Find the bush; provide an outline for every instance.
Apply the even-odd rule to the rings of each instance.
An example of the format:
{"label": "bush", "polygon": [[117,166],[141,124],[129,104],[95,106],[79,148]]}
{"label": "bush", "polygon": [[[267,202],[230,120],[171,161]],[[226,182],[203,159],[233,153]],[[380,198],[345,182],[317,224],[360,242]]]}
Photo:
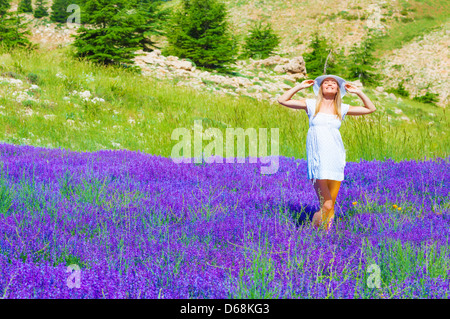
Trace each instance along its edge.
{"label": "bush", "polygon": [[67,12],[67,7],[71,4],[78,4],[79,1],[69,0],[54,0],[52,6],[51,5],[52,11],[50,18],[52,20],[50,21],[63,23],[67,22],[67,18],[74,13],[70,12]]}
{"label": "bush", "polygon": [[280,41],[278,36],[274,33],[270,23],[264,25],[260,22],[255,22],[252,26],[249,32],[249,35],[245,38],[245,42],[243,48],[243,53],[240,57],[245,58],[263,59],[268,57],[272,54],[274,49],[278,46]]}
{"label": "bush", "polygon": [[167,35],[168,45],[164,50],[163,55],[173,55],[182,58],[190,58],[199,68],[214,69],[220,71],[226,71],[225,65],[235,61],[234,55],[237,51],[237,47],[228,27],[227,18],[227,13],[225,5],[217,0],[182,0],[180,9],[174,13],[170,22],[167,26]]}
{"label": "bush", "polygon": [[37,0],[36,2],[36,6],[37,6],[34,12],[34,17],[36,18],[40,18],[44,17],[49,16],[49,14],[45,6],[45,4],[46,4],[44,0]]}
{"label": "bush", "polygon": [[409,92],[405,89],[403,85],[403,81],[402,81],[398,84],[397,88],[391,88],[386,90],[386,92],[391,93],[392,93],[405,97],[409,98]]}
{"label": "bush", "polygon": [[373,55],[374,47],[374,42],[380,35],[373,31],[369,31],[363,40],[359,45],[355,44],[353,46],[350,50],[350,54],[347,60],[347,64],[348,76],[349,80],[355,80],[359,79],[365,87],[366,86],[370,85],[377,86],[380,82],[381,76],[373,66],[378,59]]}
{"label": "bush", "polygon": [[412,99],[423,103],[434,104],[439,101],[439,94],[435,93],[432,93],[427,91],[424,96],[416,96]]}
{"label": "bush", "polygon": [[15,12],[9,12],[10,6],[10,2],[7,0],[0,0],[0,49],[2,52],[11,50],[17,47],[23,47],[29,49],[34,49],[38,46],[31,43],[25,35],[31,35],[31,33],[27,28],[27,23],[23,23],[17,11]]}
{"label": "bush", "polygon": [[127,71],[138,72],[140,68],[134,64],[132,60],[136,55],[134,52],[142,48],[143,44],[148,44],[146,33],[151,26],[146,15],[149,7],[146,5],[138,5],[137,0],[85,0],[83,3],[83,23],[92,25],[94,28],[86,28],[82,26],[78,28],[73,45],[76,48],[75,57],[80,58],[84,58],[99,64],[108,65],[112,65],[126,69]]}
{"label": "bush", "polygon": [[[335,48],[332,44],[328,44],[326,39],[322,37],[319,37],[318,33],[316,32],[309,46],[313,51],[310,53],[306,53],[303,55],[307,71],[308,77],[316,77],[325,74],[339,74],[343,75],[345,70],[344,69],[344,63],[339,63],[343,60],[342,49]],[[324,69],[326,64],[326,70]]]}
{"label": "bush", "polygon": [[19,3],[17,11],[20,13],[31,13],[33,12],[31,0],[21,0]]}
{"label": "bush", "polygon": [[28,73],[27,78],[31,84],[37,84],[35,85],[39,84],[40,80],[38,75],[33,73]]}

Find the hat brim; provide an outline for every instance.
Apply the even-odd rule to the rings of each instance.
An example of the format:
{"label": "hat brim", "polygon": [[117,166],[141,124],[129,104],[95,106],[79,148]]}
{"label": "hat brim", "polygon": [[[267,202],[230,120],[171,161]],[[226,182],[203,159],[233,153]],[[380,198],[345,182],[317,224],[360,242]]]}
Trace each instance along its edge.
{"label": "hat brim", "polygon": [[319,91],[323,81],[328,78],[332,78],[336,80],[338,83],[340,89],[341,99],[344,95],[345,97],[346,92],[345,85],[346,81],[342,78],[338,76],[334,75],[324,75],[317,77],[314,81],[313,90],[316,96],[318,95]]}

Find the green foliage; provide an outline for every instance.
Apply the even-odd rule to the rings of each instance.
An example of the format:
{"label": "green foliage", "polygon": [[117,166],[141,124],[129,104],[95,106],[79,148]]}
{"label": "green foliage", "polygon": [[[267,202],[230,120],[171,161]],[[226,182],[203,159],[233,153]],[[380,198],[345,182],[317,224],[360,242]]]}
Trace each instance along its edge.
{"label": "green foliage", "polygon": [[85,58],[94,62],[106,65],[110,65],[123,66],[128,68],[132,71],[136,71],[140,68],[133,66],[132,58],[136,56],[134,52],[142,48],[143,45],[153,44],[147,37],[146,33],[151,30],[154,17],[149,15],[150,10],[154,10],[157,5],[151,5],[149,1],[145,2],[136,0],[129,1],[123,0],[86,0],[83,6],[83,23],[87,23],[95,27],[89,30],[82,25],[77,32],[76,39],[73,44],[76,49],[75,56]]}
{"label": "green foliage", "polygon": [[0,20],[4,20],[3,19],[10,7],[10,1],[8,0],[0,0]]}
{"label": "green foliage", "polygon": [[412,99],[423,103],[434,104],[439,101],[439,94],[435,93],[432,93],[428,91],[424,94],[426,95],[420,96],[417,95]]}
{"label": "green foliage", "polygon": [[263,59],[268,57],[272,54],[274,49],[279,45],[280,41],[279,36],[275,34],[270,24],[270,23],[264,25],[260,22],[255,22],[252,26],[247,36],[243,47],[243,51],[242,58],[248,58]]}
{"label": "green foliage", "polygon": [[377,74],[373,66],[377,59],[373,56],[374,41],[377,35],[370,30],[359,46],[355,43],[350,51],[347,64],[348,68],[348,80],[360,80],[364,86],[371,85],[379,85],[380,76],[381,75]]}
{"label": "green foliage", "polygon": [[404,80],[403,82],[403,80],[398,84],[397,88],[391,88],[386,90],[386,92],[391,93],[392,93],[405,97],[409,98],[409,93],[405,88],[403,85]]}
{"label": "green foliage", "polygon": [[32,4],[31,0],[21,0],[19,3],[17,11],[19,12],[17,13],[33,13]]}
{"label": "green foliage", "polygon": [[343,74],[344,70],[344,64],[339,62],[343,60],[342,50],[338,48],[334,48],[332,45],[328,45],[326,39],[319,37],[317,31],[309,47],[313,51],[303,55],[305,62],[306,70],[307,68],[308,77],[315,77],[326,74],[337,74],[335,75]]}
{"label": "green foliage", "polygon": [[235,61],[234,54],[238,51],[228,27],[226,5],[216,0],[182,0],[182,4],[179,10],[174,13],[168,25],[167,39],[169,43],[162,54],[167,55],[173,55],[182,58],[188,58],[194,62],[197,66],[222,71],[226,70],[225,65]]}
{"label": "green foliage", "polygon": [[10,5],[9,1],[5,0],[0,0],[0,49],[8,51],[9,50],[16,47],[24,47],[28,49],[33,49],[37,47],[34,45],[27,39],[26,34],[30,35],[31,33],[27,28],[28,23],[22,23],[21,17],[19,16],[17,11],[15,12],[8,12]]}
{"label": "green foliage", "polygon": [[50,16],[50,20],[54,22],[65,23],[66,23],[69,16],[73,14],[73,12],[67,12],[67,8],[68,8],[70,4],[75,4],[80,5],[82,1],[78,0],[54,0],[54,1],[51,7],[52,11],[51,15]]}
{"label": "green foliage", "polygon": [[34,17],[36,18],[40,18],[48,16],[49,14],[46,7],[46,1],[44,0],[37,0],[36,2],[36,6],[37,6],[34,12]]}
{"label": "green foliage", "polygon": [[137,8],[142,14],[144,18],[144,22],[136,27],[136,33],[145,35],[139,43],[141,46],[143,51],[149,52],[156,48],[161,49],[155,42],[151,40],[151,36],[160,36],[165,35],[164,28],[165,24],[170,15],[171,10],[167,8],[165,9],[161,9],[162,0],[137,0]]}
{"label": "green foliage", "polygon": [[28,73],[27,78],[30,83],[34,84],[38,84],[40,83],[40,79],[38,75],[34,73]]}

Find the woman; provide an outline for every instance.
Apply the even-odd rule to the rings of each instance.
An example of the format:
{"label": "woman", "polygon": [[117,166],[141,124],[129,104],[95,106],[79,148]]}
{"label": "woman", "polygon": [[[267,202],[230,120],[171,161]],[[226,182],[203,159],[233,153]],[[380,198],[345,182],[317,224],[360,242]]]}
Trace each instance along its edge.
{"label": "woman", "polygon": [[[344,147],[339,129],[346,114],[355,116],[373,113],[376,109],[374,105],[364,93],[353,85],[348,84],[344,79],[334,75],[322,75],[313,80],[306,80],[287,91],[278,98],[278,102],[286,107],[305,110],[309,118],[309,128],[307,136],[307,166],[308,176],[317,194],[320,204],[320,210],[314,214],[312,221],[313,227],[323,227],[328,231],[334,218],[334,206],[341,183],[344,178],[344,169],[346,161]],[[301,89],[307,88],[314,85],[313,89],[317,99],[311,99],[291,100],[292,96]],[[361,98],[365,106],[352,106],[342,103],[341,99],[348,92],[354,94]]]}

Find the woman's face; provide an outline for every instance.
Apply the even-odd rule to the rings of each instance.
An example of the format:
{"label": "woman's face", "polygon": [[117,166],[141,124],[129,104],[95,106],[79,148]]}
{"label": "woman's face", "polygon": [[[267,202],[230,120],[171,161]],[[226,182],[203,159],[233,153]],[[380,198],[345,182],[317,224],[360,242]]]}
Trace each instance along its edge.
{"label": "woman's face", "polygon": [[327,94],[334,95],[338,92],[338,83],[335,79],[331,78],[327,78],[329,79],[325,79],[322,83],[322,90],[323,94]]}

